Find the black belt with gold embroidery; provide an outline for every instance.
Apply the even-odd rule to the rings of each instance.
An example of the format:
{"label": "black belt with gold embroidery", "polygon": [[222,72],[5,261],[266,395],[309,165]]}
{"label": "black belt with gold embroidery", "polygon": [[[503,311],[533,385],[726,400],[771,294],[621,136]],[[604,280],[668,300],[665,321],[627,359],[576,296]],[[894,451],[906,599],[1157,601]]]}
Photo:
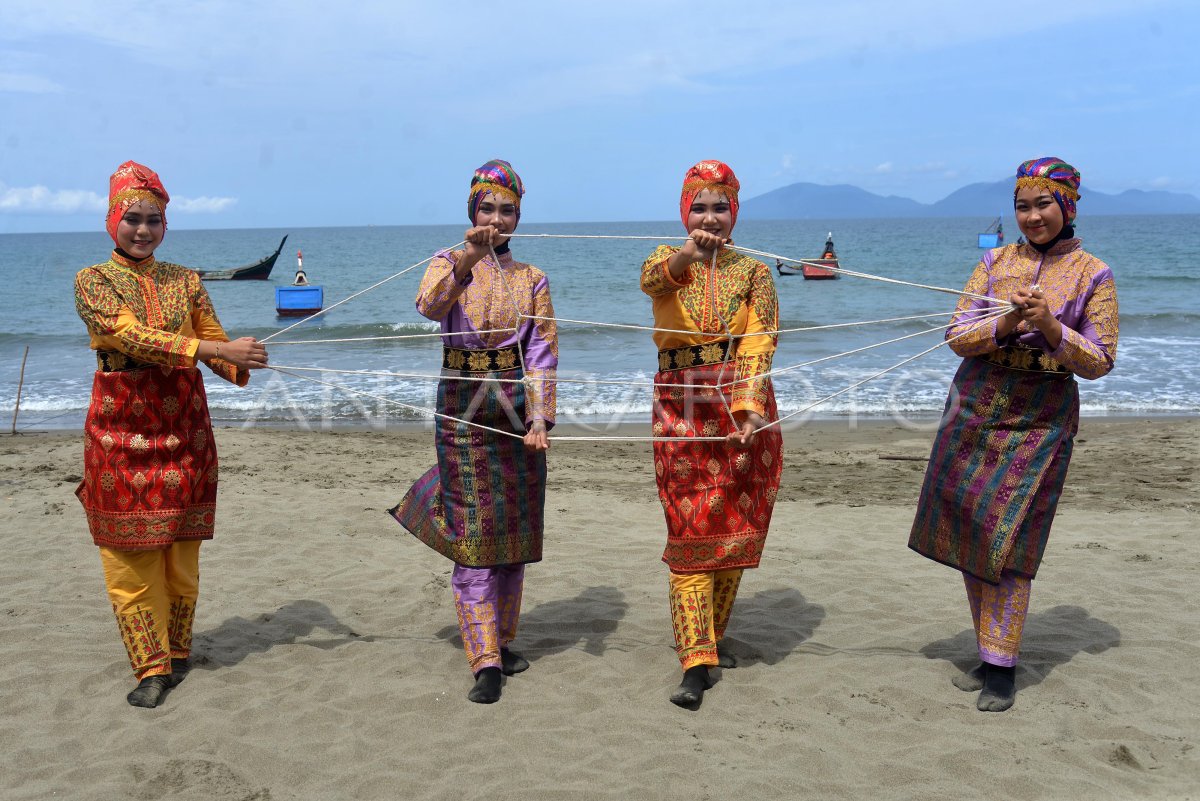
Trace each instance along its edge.
{"label": "black belt with gold embroidery", "polygon": [[1040,349],[1018,344],[1004,346],[980,357],[986,361],[1010,369],[1026,372],[1041,373],[1051,377],[1064,378],[1073,375],[1071,371]]}
{"label": "black belt with gold embroidery", "polygon": [[97,369],[102,372],[117,372],[137,370],[152,366],[152,364],[138,361],[119,351],[96,350]]}
{"label": "black belt with gold embroidery", "polygon": [[478,373],[499,372],[517,369],[521,366],[516,346],[497,349],[463,349],[443,347],[443,368],[460,372]]}
{"label": "black belt with gold embroidery", "polygon": [[683,369],[719,364],[726,360],[729,344],[728,340],[721,340],[699,345],[663,350],[659,350],[659,371],[665,371]]}

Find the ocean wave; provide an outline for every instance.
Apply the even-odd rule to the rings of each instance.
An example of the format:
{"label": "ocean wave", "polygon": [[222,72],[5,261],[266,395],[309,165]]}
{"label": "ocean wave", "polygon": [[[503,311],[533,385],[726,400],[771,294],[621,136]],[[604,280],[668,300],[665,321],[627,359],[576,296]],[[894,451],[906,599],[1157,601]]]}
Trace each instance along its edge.
{"label": "ocean wave", "polygon": [[[383,419],[417,421],[433,418],[434,406],[413,403],[411,408],[384,403],[307,399],[293,397],[286,403],[211,403],[210,413],[214,422],[274,422],[314,424],[324,422],[366,422]],[[830,416],[907,417],[926,419],[939,415],[943,409],[944,394],[935,400],[838,398],[818,404],[784,402],[779,405],[780,415],[795,420]],[[1080,408],[1083,415],[1173,414],[1200,415],[1200,397],[1193,396],[1174,398],[1116,398],[1096,397],[1081,401]],[[584,423],[605,420],[648,422],[651,412],[650,403],[616,399],[593,399],[586,402],[560,404],[556,419],[561,423]],[[26,430],[50,421],[58,421],[57,426],[75,428],[80,426],[86,413],[86,403],[61,402],[22,404],[17,430]],[[11,418],[12,408],[0,403],[0,414],[7,420]]]}
{"label": "ocean wave", "polygon": [[1193,326],[1200,322],[1200,313],[1193,312],[1172,311],[1168,312],[1134,313],[1124,312],[1120,313],[1120,322],[1124,327],[1132,323],[1151,323],[1160,325],[1165,324],[1183,326]]}
{"label": "ocean wave", "polygon": [[31,348],[36,345],[46,347],[50,346],[83,348],[87,347],[86,333],[80,324],[77,330],[64,331],[60,329],[49,331],[26,330],[13,332],[5,331],[0,331],[0,348],[29,345]]}
{"label": "ocean wave", "polygon": [[412,322],[390,322],[342,324],[314,323],[291,330],[281,336],[280,341],[320,339],[337,339],[371,337],[384,337],[411,334],[423,334],[434,333],[440,330],[440,324],[428,320]]}

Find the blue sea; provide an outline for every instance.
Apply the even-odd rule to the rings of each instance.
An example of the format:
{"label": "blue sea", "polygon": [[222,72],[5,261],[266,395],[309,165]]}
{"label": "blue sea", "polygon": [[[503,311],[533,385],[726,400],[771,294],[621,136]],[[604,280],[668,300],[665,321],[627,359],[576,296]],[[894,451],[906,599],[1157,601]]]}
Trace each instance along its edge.
{"label": "blue sea", "polygon": [[[1117,278],[1121,335],[1116,369],[1098,382],[1080,382],[1084,415],[1197,414],[1200,410],[1200,250],[1196,239],[1200,215],[1084,217],[1077,227],[1087,249],[1110,264]],[[23,353],[29,347],[17,429],[74,428],[83,424],[95,362],[73,304],[73,277],[79,269],[106,259],[112,243],[102,231],[88,234],[0,234],[0,429],[9,430]],[[276,318],[273,287],[292,283],[296,250],[302,250],[309,282],[323,286],[327,307],[462,240],[463,226],[170,231],[156,255],[199,270],[243,265],[271,252],[285,233],[289,238],[270,280],[206,283],[222,322],[231,336],[267,337],[295,321]],[[345,374],[342,369],[437,375],[441,343],[429,338],[312,345],[270,344],[272,365],[318,368],[323,385],[258,371],[247,389],[238,389],[205,372],[213,418],[220,423],[381,426],[424,419],[422,413],[393,402],[426,409],[433,406],[435,380]],[[945,346],[829,400],[813,404],[938,343],[946,316],[782,335],[776,369],[914,334],[910,339],[789,372],[775,379],[781,413],[805,410],[795,418],[864,417],[928,420],[939,415],[958,359]],[[794,258],[813,258],[831,231],[845,269],[959,290],[980,258],[975,238],[989,220],[961,219],[742,221],[735,232],[737,244]],[[652,379],[657,357],[649,333],[584,324],[560,325],[560,376],[581,381],[559,385],[559,419],[599,428],[649,419],[650,395],[643,383]],[[516,239],[513,255],[548,272],[557,316],[587,321],[651,325],[650,301],[638,288],[640,264],[656,243],[642,240]],[[776,276],[783,329],[952,311],[956,296],[859,278],[819,281]],[[427,333],[437,328],[415,312],[413,300],[425,266],[420,266],[276,338],[278,342]],[[679,238],[679,223],[524,224],[518,232]]]}

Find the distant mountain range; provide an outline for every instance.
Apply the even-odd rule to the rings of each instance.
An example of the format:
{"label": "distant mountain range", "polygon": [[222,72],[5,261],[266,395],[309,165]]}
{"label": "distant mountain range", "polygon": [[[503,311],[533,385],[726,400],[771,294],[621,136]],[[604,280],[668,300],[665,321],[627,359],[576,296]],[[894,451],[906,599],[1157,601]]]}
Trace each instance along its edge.
{"label": "distant mountain range", "polygon": [[[851,185],[821,185],[809,183],[795,183],[743,201],[739,213],[743,219],[783,219],[952,217],[973,216],[993,217],[1011,215],[1013,186],[1011,178],[995,182],[970,184],[931,204],[893,195],[881,196]],[[1119,194],[1108,194],[1081,187],[1080,213],[1094,215],[1139,214],[1200,214],[1200,198],[1189,194],[1161,191],[1128,190]]]}

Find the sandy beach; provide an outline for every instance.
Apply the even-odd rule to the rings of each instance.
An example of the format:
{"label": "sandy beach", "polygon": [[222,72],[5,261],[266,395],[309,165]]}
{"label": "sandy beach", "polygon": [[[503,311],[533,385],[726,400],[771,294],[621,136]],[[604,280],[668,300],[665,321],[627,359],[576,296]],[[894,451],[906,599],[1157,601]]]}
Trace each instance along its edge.
{"label": "sandy beach", "polygon": [[67,431],[0,438],[1,599],[0,678],[5,712],[0,721],[0,797],[7,799],[636,799],[1200,799],[1200,720],[1189,684],[1200,662],[1195,589],[1200,579],[1199,419],[1084,419],[1055,528],[1033,595],[1013,710],[984,714],[950,680],[977,660],[960,576],[907,550],[906,540],[932,434],[887,422],[810,424],[787,435],[785,474],[762,567],[744,579],[728,635],[742,666],[721,672],[699,711],[678,709],[666,700],[679,678],[667,610],[664,529],[647,442],[558,443],[551,452],[545,561],[529,568],[518,648],[533,665],[507,681],[498,705],[473,705],[448,586],[450,565],[383,514],[434,460],[431,435],[423,431],[317,431],[217,428],[221,473],[217,538],[204,546],[192,673],[156,710],[132,709],[123,698],[134,682],[104,591],[99,562],[73,491],[81,475],[81,434]]}

